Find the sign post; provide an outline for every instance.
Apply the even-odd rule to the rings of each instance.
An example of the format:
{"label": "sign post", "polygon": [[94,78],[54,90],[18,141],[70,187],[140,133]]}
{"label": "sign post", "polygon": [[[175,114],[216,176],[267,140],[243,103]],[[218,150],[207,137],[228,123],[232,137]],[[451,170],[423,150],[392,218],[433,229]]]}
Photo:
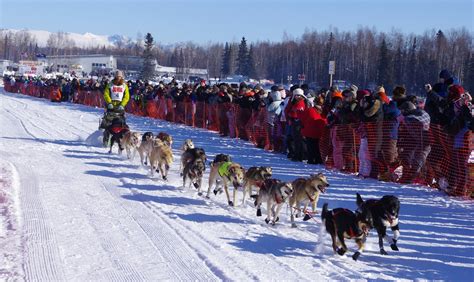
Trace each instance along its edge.
{"label": "sign post", "polygon": [[333,76],[335,73],[335,61],[329,61],[329,67],[330,83],[330,87],[332,87],[333,80]]}
{"label": "sign post", "polygon": [[301,85],[305,80],[305,74],[298,74],[298,79]]}

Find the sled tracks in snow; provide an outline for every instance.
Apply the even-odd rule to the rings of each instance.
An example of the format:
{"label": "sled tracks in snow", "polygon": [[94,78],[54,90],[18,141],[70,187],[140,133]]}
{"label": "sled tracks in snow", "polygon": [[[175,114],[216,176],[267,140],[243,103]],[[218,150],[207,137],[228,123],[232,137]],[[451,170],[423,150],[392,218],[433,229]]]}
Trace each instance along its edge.
{"label": "sled tracks in snow", "polygon": [[39,182],[31,167],[17,167],[18,171],[21,171],[22,178],[20,180],[20,202],[22,214],[23,232],[24,266],[25,280],[30,281],[53,281],[64,280],[65,278],[59,251],[57,247],[56,239],[51,227],[47,223],[46,219],[48,216],[41,201]]}
{"label": "sled tracks in snow", "polygon": [[157,280],[201,281],[209,281],[230,280],[225,277],[218,277],[220,273],[214,273],[199,256],[195,254],[188,244],[184,243],[178,234],[164,222],[162,218],[158,217],[144,205],[138,204],[131,201],[122,201],[121,196],[116,187],[112,187],[103,184],[103,187],[114,197],[121,200],[122,207],[136,223],[148,239],[151,245],[155,248],[157,255],[159,255],[165,263],[160,267],[163,267],[163,274],[167,274],[167,276]]}

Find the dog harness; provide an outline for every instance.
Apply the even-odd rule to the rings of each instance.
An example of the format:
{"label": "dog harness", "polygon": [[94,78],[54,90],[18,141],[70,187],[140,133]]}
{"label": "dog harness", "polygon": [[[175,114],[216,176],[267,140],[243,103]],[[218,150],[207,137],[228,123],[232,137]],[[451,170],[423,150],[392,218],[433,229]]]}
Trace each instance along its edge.
{"label": "dog harness", "polygon": [[390,224],[391,226],[393,223],[394,219],[392,219],[391,215],[387,212],[385,212],[385,216],[387,220]]}
{"label": "dog harness", "polygon": [[218,169],[218,172],[221,177],[224,177],[229,178],[230,175],[229,168],[232,163],[233,162],[225,162],[221,164]]}
{"label": "dog harness", "polygon": [[277,204],[280,204],[284,201],[282,196],[280,197],[279,198],[277,194],[275,194],[275,200]]}
{"label": "dog harness", "polygon": [[[267,179],[261,182],[260,190],[261,189],[266,190],[269,190],[271,186],[272,186],[279,182],[277,179]],[[277,204],[281,204],[284,200],[282,194],[281,196],[281,191],[279,191],[280,197],[279,197],[276,192],[274,197]]]}
{"label": "dog harness", "polygon": [[110,130],[115,134],[117,134],[121,132],[122,130],[126,129],[126,127],[119,125],[116,125],[112,126]]}

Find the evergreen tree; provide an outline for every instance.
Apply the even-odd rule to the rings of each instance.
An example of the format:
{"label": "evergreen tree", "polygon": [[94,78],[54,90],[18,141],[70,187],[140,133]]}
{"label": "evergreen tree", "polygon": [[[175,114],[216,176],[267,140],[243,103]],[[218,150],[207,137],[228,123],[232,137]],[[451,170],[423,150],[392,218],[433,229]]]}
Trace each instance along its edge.
{"label": "evergreen tree", "polygon": [[383,38],[380,47],[379,52],[379,56],[377,72],[377,82],[382,85],[390,87],[392,83],[392,65],[391,63],[389,51],[385,38]]}
{"label": "evergreen tree", "polygon": [[221,76],[225,76],[224,77],[230,74],[231,72],[231,58],[232,60],[231,48],[227,42],[226,42],[222,59],[221,74]]}
{"label": "evergreen tree", "polygon": [[[329,76],[326,75],[328,70],[329,61],[335,60],[334,47],[335,38],[333,34],[333,32],[331,32],[327,41],[324,48],[321,66],[324,66],[320,69],[322,70],[324,75],[320,75],[319,78],[319,82],[321,85],[325,85]],[[337,65],[337,60],[336,63]]]}
{"label": "evergreen tree", "polygon": [[184,80],[185,78],[185,59],[184,55],[183,50],[184,49],[180,48],[176,70],[177,77],[179,77]]}
{"label": "evergreen tree", "polygon": [[409,90],[413,90],[415,86],[416,82],[417,72],[418,67],[417,52],[417,43],[416,36],[413,40],[413,42],[409,52],[409,57],[407,67],[407,86]]}
{"label": "evergreen tree", "polygon": [[143,66],[141,76],[142,79],[147,80],[151,80],[154,78],[155,72],[155,62],[154,60],[152,51],[153,47],[153,38],[151,34],[147,32],[145,39],[145,48],[142,56],[144,60],[143,62]]}
{"label": "evergreen tree", "polygon": [[247,76],[251,77],[252,78],[256,78],[256,66],[254,58],[254,50],[253,45],[251,45],[248,53],[247,60],[247,68],[245,72]]}
{"label": "evergreen tree", "polygon": [[243,75],[248,75],[247,70],[248,72],[248,50],[246,41],[245,37],[243,37],[239,46],[239,50],[237,60],[237,73]]}
{"label": "evergreen tree", "polygon": [[448,42],[444,34],[440,29],[436,34],[436,55],[437,65],[436,72],[437,70],[445,68],[447,51]]}
{"label": "evergreen tree", "polygon": [[474,53],[471,53],[467,65],[466,75],[466,79],[463,84],[464,84],[465,88],[471,93],[474,93]]}
{"label": "evergreen tree", "polygon": [[394,82],[397,84],[399,84],[403,82],[404,81],[403,62],[404,58],[404,54],[401,48],[401,46],[400,45],[397,49],[396,54],[395,54],[393,63],[394,65]]}
{"label": "evergreen tree", "polygon": [[4,52],[3,56],[4,54],[3,58],[8,60],[9,59],[8,57],[9,53],[8,50],[9,44],[8,46],[9,41],[8,34],[5,35],[4,46]]}
{"label": "evergreen tree", "polygon": [[178,62],[179,56],[178,49],[176,48],[174,48],[173,52],[170,57],[169,61],[169,65],[174,67],[178,67]]}
{"label": "evergreen tree", "polygon": [[229,75],[231,75],[235,74],[235,59],[236,61],[235,51],[237,47],[236,44],[229,44],[229,55],[228,59],[229,71]]}

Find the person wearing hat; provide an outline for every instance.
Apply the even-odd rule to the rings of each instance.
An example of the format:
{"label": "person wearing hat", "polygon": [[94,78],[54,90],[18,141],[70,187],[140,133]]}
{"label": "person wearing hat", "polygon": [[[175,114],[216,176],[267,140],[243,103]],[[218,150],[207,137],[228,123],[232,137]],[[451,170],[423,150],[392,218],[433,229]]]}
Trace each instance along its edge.
{"label": "person wearing hat", "polygon": [[470,137],[474,128],[474,117],[472,107],[472,97],[466,92],[462,86],[458,85],[451,85],[448,90],[448,106],[445,113],[447,121],[445,131],[449,134],[449,138],[454,141],[450,150],[448,173],[447,181],[449,185],[448,192],[469,196],[469,192],[472,185],[468,180],[469,178],[467,165],[471,152],[469,148]]}
{"label": "person wearing hat", "polygon": [[301,133],[301,118],[304,112],[307,108],[306,99],[304,95],[304,91],[300,88],[295,87],[292,92],[292,96],[288,104],[285,109],[285,116],[291,129],[291,138],[287,141],[289,141],[288,146],[289,152],[288,157],[295,161],[302,161],[305,154],[305,145]]}
{"label": "person wearing hat", "polygon": [[[391,179],[391,173],[397,165],[397,146],[399,123],[399,117],[401,113],[398,106],[406,101],[405,88],[401,86],[396,86],[393,91],[392,100],[387,103],[382,103],[383,123],[383,131],[381,135],[382,139],[381,146],[381,152],[380,163],[383,164],[379,166],[379,174],[382,179]],[[385,93],[379,93],[379,97],[383,97],[381,99],[389,99]]]}
{"label": "person wearing hat", "polygon": [[445,69],[442,69],[439,75],[439,81],[441,84],[441,88],[438,94],[442,97],[444,98],[447,96],[449,88],[451,85],[455,85],[459,83],[459,82],[458,78],[453,75],[452,74],[449,70]]}
{"label": "person wearing hat", "polygon": [[308,164],[323,164],[319,147],[320,140],[327,129],[326,127],[327,123],[326,119],[321,115],[322,111],[322,107],[318,105],[312,107],[308,107],[304,112],[301,120],[302,126],[301,133],[304,138],[305,143],[307,151]]}
{"label": "person wearing hat", "polygon": [[[337,107],[335,113],[331,113],[330,117],[337,126],[331,127],[333,150],[333,155],[335,155],[335,168],[342,169],[348,172],[354,172],[355,166],[355,146],[353,141],[355,137],[352,127],[359,122],[359,114],[360,110],[356,98],[356,91],[353,91],[358,88],[354,84],[352,88],[345,89],[342,93],[343,98],[341,102]],[[333,101],[340,101],[337,99]]]}
{"label": "person wearing hat", "polygon": [[399,107],[403,116],[402,123],[400,127],[400,135],[399,142],[400,154],[399,158],[403,167],[403,174],[399,181],[402,183],[411,183],[420,176],[421,171],[431,150],[429,128],[430,130],[430,117],[424,110],[418,109],[414,103],[407,101]]}
{"label": "person wearing hat", "polygon": [[274,150],[274,142],[277,138],[276,134],[276,130],[278,127],[278,120],[282,111],[282,107],[281,106],[283,101],[281,93],[277,85],[272,85],[270,93],[265,99],[267,114],[267,128],[269,133],[270,139],[269,137],[270,145],[270,150]]}
{"label": "person wearing hat", "polygon": [[123,111],[128,102],[130,98],[129,90],[127,85],[124,80],[123,72],[119,70],[115,74],[115,76],[112,82],[108,84],[104,91],[104,99],[107,105],[107,110],[116,110]]}

